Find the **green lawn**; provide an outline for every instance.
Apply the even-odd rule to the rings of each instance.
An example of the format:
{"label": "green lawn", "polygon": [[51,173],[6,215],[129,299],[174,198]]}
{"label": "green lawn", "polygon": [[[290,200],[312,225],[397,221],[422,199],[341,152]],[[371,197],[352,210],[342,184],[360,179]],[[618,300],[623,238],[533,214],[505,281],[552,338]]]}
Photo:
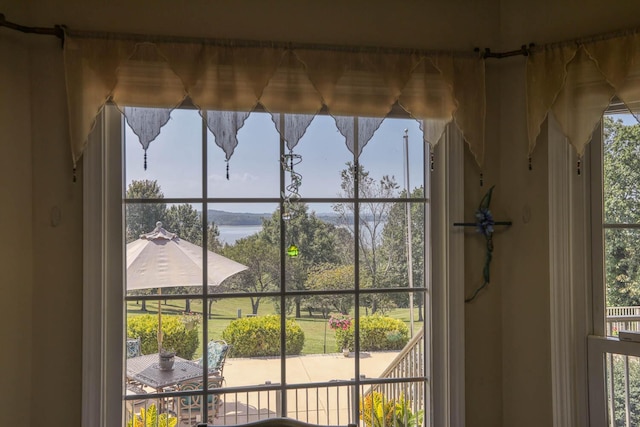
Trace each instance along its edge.
{"label": "green lawn", "polygon": [[[303,316],[296,320],[305,333],[305,342],[302,354],[312,354],[333,353],[337,352],[334,331],[329,328],[327,320],[322,318],[319,314],[314,314],[314,317],[309,317],[308,312],[303,312]],[[212,318],[208,320],[208,332],[209,340],[222,339],[222,332],[231,321],[238,318],[239,309],[243,317],[252,312],[249,298],[235,298],[233,299],[221,299],[214,302],[212,306]],[[181,315],[185,308],[185,302],[181,300],[168,300],[166,304],[162,303],[161,308],[163,316]],[[133,316],[143,314],[157,314],[158,308],[157,302],[147,302],[147,312],[141,312],[141,304],[134,302],[127,303],[128,315]],[[409,325],[409,309],[395,309],[388,312],[387,316],[400,319]],[[270,299],[263,298],[257,314],[262,315],[275,313],[275,308]],[[414,315],[414,334],[422,327],[422,322],[418,322],[418,310],[416,309]],[[202,312],[201,304],[197,301],[192,301],[190,309],[194,312]],[[194,357],[200,357],[202,344]],[[363,308],[360,313],[366,313]]]}

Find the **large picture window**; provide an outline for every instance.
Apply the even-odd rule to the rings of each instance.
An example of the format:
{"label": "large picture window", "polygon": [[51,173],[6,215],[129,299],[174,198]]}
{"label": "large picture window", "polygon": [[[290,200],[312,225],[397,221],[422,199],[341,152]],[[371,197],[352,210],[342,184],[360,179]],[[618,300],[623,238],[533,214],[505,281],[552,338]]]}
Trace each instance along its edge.
{"label": "large picture window", "polygon": [[429,355],[424,341],[430,339],[426,293],[430,290],[429,254],[430,248],[430,150],[415,119],[387,117],[367,140],[358,136],[358,117],[342,118],[354,135],[342,135],[332,117],[318,114],[293,149],[285,140],[287,119],[274,126],[276,116],[255,110],[244,118],[231,159],[220,148],[220,134],[211,131],[197,109],[174,109],[168,123],[144,153],[131,127],[124,125],[123,231],[125,320],[123,338],[126,355],[123,369],[124,425],[139,423],[155,412],[163,422],[191,425],[201,421],[219,425],[243,423],[269,417],[286,416],[315,424],[421,425],[430,417]]}

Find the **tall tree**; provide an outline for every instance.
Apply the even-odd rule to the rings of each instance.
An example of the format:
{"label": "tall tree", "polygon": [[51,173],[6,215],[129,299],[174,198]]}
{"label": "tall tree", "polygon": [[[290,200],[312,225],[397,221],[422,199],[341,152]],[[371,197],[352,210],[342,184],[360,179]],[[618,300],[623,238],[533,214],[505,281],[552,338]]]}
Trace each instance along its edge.
{"label": "tall tree", "polygon": [[[354,265],[320,264],[312,268],[308,275],[306,283],[307,289],[314,290],[354,290]],[[347,315],[353,306],[354,302],[353,295],[349,294],[344,294],[337,293],[333,294],[314,295],[310,298],[310,302],[315,309],[321,308],[324,315],[331,311],[337,311],[342,314]],[[367,282],[366,273],[363,272],[360,276],[361,282],[366,286]]]}
{"label": "tall tree", "polygon": [[[342,263],[339,234],[336,227],[319,219],[314,212],[309,213],[308,206],[304,203],[293,203],[288,207],[289,219],[285,221],[286,245],[293,243],[299,248],[299,256],[287,260],[285,273],[286,285],[289,290],[301,290],[305,288],[308,272],[316,265],[327,263],[335,264]],[[280,211],[276,210],[271,217],[263,220],[263,227],[260,235],[275,247],[279,247],[280,237]],[[301,317],[302,297],[296,297],[292,300],[295,305],[295,317]]]}
{"label": "tall tree", "polygon": [[[382,237],[382,233],[393,205],[388,199],[397,197],[398,185],[393,176],[385,175],[379,180],[374,179],[362,165],[358,166],[357,174],[353,164],[348,162],[345,169],[341,171],[341,196],[347,198],[354,198],[355,180],[358,179],[359,197],[363,200],[357,207],[350,203],[340,203],[333,206],[334,211],[338,214],[341,225],[347,228],[358,241],[361,265],[365,268],[371,280],[371,287],[376,288],[383,287],[387,282],[386,278],[392,261],[379,251]],[[390,298],[383,294],[369,294],[362,299],[369,303],[373,314],[388,304]],[[354,224],[355,208],[359,208],[359,231],[356,236]]]}
{"label": "tall tree", "polygon": [[[386,277],[389,287],[409,287],[408,244],[407,203],[395,202],[390,210],[388,218],[382,234],[382,240],[381,251],[387,259],[391,260],[390,274]],[[424,287],[424,268],[425,204],[421,202],[408,203],[411,209],[410,215],[411,219],[411,245],[412,259],[411,257],[413,287]],[[419,321],[423,320],[422,306],[423,306],[422,293],[415,293],[414,303],[418,306],[419,316]],[[424,198],[424,189],[420,186],[411,192],[410,199]],[[408,306],[408,295],[400,294],[402,298],[396,299],[396,303],[401,306]],[[401,199],[407,197],[404,189],[400,195]]]}
{"label": "tall tree", "polygon": [[202,245],[202,226],[200,214],[188,203],[177,205],[171,205],[166,211],[163,223],[165,229],[176,234],[179,238],[200,246]]}
{"label": "tall tree", "polygon": [[130,203],[126,205],[126,234],[127,244],[139,238],[141,234],[150,232],[154,230],[157,221],[161,221],[165,218],[166,208],[166,204],[161,200],[165,197],[156,180],[134,180],[128,187],[126,193],[126,199],[156,199],[159,203]]}
{"label": "tall tree", "polygon": [[[280,273],[280,268],[278,247],[270,243],[257,234],[237,240],[233,246],[224,246],[223,255],[247,266],[249,268],[224,281],[220,290],[227,290],[245,292],[263,292],[274,291],[278,289]],[[252,313],[257,315],[262,296],[251,296]]]}
{"label": "tall tree", "polygon": [[[606,223],[631,224],[640,224],[640,125],[627,126],[620,120],[604,117],[604,215]],[[640,306],[640,233],[634,229],[606,229],[605,236],[606,277],[607,306]]]}

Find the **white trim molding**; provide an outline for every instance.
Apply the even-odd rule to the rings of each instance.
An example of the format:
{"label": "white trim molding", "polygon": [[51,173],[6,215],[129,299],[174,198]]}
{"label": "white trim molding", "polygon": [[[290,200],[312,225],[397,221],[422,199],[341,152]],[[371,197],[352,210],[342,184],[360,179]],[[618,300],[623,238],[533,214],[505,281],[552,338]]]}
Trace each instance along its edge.
{"label": "white trim molding", "polygon": [[83,274],[83,342],[82,427],[108,427],[122,424],[123,416],[122,402],[123,388],[123,310],[122,305],[123,289],[122,214],[121,115],[114,107],[106,106],[99,117],[83,160],[83,221],[84,245]]}
{"label": "white trim molding", "polygon": [[464,217],[464,148],[462,136],[456,126],[449,126],[445,136],[446,140],[435,147],[435,168],[432,178],[432,275],[433,321],[431,346],[433,357],[432,371],[434,415],[433,425],[440,427],[465,427],[465,347],[464,336],[464,236],[462,228],[453,227],[453,222]]}
{"label": "white trim molding", "polygon": [[590,234],[589,162],[587,155],[578,169],[578,160],[570,145],[565,143],[565,138],[553,116],[549,115],[547,122],[549,179],[548,183],[549,197],[549,239],[551,354],[553,426],[558,427],[581,427],[589,425],[587,384],[587,337],[591,328],[590,313]]}

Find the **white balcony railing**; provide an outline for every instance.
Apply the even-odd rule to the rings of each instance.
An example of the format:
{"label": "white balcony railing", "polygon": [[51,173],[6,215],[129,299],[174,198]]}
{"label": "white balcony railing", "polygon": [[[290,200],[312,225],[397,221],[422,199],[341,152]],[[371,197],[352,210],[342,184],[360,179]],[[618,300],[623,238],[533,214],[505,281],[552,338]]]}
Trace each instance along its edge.
{"label": "white balcony railing", "polygon": [[[612,352],[606,351],[601,353],[604,357],[606,377],[606,393],[608,426],[613,427],[628,427],[640,425],[640,359],[637,354],[633,354],[625,350],[628,346],[621,345]],[[640,307],[607,307],[606,330],[606,336],[617,337],[620,331],[640,331]],[[621,340],[619,344],[624,344]]]}

